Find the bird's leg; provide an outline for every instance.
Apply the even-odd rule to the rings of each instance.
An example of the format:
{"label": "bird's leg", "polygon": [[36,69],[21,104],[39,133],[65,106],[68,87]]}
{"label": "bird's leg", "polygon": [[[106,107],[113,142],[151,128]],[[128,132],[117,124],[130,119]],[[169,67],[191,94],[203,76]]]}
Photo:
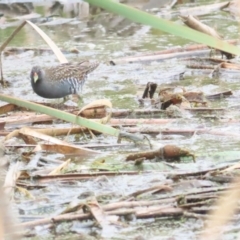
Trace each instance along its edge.
{"label": "bird's leg", "polygon": [[77,103],[78,107],[81,107],[82,106],[84,102],[82,97],[79,95],[77,95],[77,99],[78,99]]}
{"label": "bird's leg", "polygon": [[63,96],[63,103],[62,101],[63,104],[70,99],[69,96],[65,96],[64,98]]}
{"label": "bird's leg", "polygon": [[75,103],[77,103],[78,107],[81,107],[82,106],[84,102],[82,97],[78,94],[72,94],[72,96],[71,100]]}

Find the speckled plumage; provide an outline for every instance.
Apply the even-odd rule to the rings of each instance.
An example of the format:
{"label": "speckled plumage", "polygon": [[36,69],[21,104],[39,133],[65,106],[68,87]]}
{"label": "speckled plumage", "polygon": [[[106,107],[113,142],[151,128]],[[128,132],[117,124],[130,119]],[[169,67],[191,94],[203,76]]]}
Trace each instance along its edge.
{"label": "speckled plumage", "polygon": [[42,68],[38,66],[33,67],[30,74],[31,82],[32,87],[35,93],[42,97],[47,98],[62,98],[72,94],[77,94],[81,93],[81,91],[88,74],[89,73],[96,69],[99,63],[95,62],[83,61],[78,63],[66,63],[51,67],[47,68]]}

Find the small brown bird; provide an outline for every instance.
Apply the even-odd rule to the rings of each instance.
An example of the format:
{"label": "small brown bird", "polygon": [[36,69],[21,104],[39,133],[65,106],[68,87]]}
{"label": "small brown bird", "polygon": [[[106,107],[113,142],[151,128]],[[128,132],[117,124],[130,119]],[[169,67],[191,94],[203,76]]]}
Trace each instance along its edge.
{"label": "small brown bird", "polygon": [[99,63],[97,62],[82,61],[78,63],[66,63],[51,67],[47,68],[42,68],[38,66],[33,67],[30,74],[31,82],[32,87],[35,93],[42,97],[51,99],[54,98],[64,98],[69,95],[74,94],[80,94],[85,81],[87,79],[87,75],[98,67]]}

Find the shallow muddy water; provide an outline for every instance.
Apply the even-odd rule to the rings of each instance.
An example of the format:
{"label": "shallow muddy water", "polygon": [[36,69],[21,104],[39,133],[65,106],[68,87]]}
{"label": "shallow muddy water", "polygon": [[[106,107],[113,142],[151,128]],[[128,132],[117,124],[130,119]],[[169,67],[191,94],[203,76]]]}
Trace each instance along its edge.
{"label": "shallow muddy water", "polygon": [[[193,113],[187,110],[182,118],[163,126],[164,129],[200,129],[207,128],[222,132],[239,133],[239,103],[240,90],[239,71],[220,71],[220,76],[216,78],[209,77],[211,71],[191,69],[185,66],[192,62],[174,58],[163,61],[152,61],[111,65],[109,61],[124,57],[139,55],[171,48],[175,46],[186,46],[194,43],[154,29],[134,23],[119,16],[95,8],[85,9],[76,3],[53,7],[53,3],[49,2],[43,6],[38,2],[15,6],[10,8],[0,2],[0,10],[6,19],[0,18],[0,45],[4,42],[19,24],[21,17],[34,11],[33,20],[63,51],[67,59],[71,62],[76,62],[83,58],[91,60],[98,60],[102,63],[88,78],[85,84],[82,97],[85,105],[97,99],[109,99],[112,103],[114,109],[139,109],[139,99],[147,82],[156,82],[158,87],[171,86],[180,86],[192,91],[203,91],[206,95],[229,90],[233,90],[233,95],[227,98],[211,101],[211,107],[227,108],[226,112],[202,113]],[[146,149],[123,141],[128,146],[97,150],[105,154],[84,161],[76,156],[71,166],[73,170],[84,171],[104,161],[103,170],[143,170],[142,174],[134,175],[123,175],[111,177],[100,176],[95,179],[48,182],[42,179],[35,182],[43,187],[31,190],[34,200],[29,199],[20,193],[16,194],[15,199],[19,214],[20,221],[28,221],[45,217],[58,215],[69,202],[85,194],[93,195],[104,203],[119,201],[125,197],[130,197],[131,193],[159,184],[172,184],[173,180],[168,178],[166,173],[177,172],[200,171],[221,166],[240,157],[239,148],[239,137],[204,134],[194,134],[190,136],[176,134],[166,135],[159,130],[158,134],[151,135],[147,134],[155,148],[168,144],[174,144],[188,149],[196,154],[196,163],[189,161],[171,164],[146,162],[142,169],[131,163],[124,162],[124,153],[138,151]],[[67,239],[67,231],[73,240],[82,234],[83,239],[161,239],[197,239],[203,227],[203,220],[192,218],[163,218],[135,219],[130,215],[131,221],[121,218],[123,224],[115,228],[102,231],[94,225],[93,221],[65,223],[61,223],[53,231],[40,227],[30,231],[24,239],[43,239],[40,234],[48,239],[65,234],[65,238],[58,237],[54,239]],[[1,88],[2,93],[37,102],[59,102],[59,100],[46,100],[36,95],[31,88],[29,75],[32,67],[36,65],[45,66],[55,65],[59,62],[52,53],[47,51],[40,52],[33,50],[25,51],[21,50],[9,55],[6,51],[2,56],[2,63],[4,78],[12,85],[8,88]],[[182,25],[177,14],[181,9],[214,3],[214,1],[185,1],[172,9],[158,5],[159,1],[126,1],[130,5],[146,10]],[[227,39],[238,39],[239,23],[228,13],[223,11],[216,11],[200,17],[201,21],[215,28]],[[49,48],[33,29],[26,25],[7,47],[32,48]],[[77,137],[69,136],[68,141],[77,144],[109,144],[116,143],[116,138],[108,136],[100,136],[94,139],[81,137],[76,141]],[[183,187],[178,191],[177,186],[174,193],[153,194],[140,196],[141,200],[166,198],[183,191]],[[40,157],[61,161],[67,158],[60,154],[44,154]],[[231,227],[225,239],[234,239],[234,232]],[[54,167],[55,163],[49,164],[46,160],[40,163],[47,168]],[[217,183],[206,180],[203,184],[218,187]],[[186,192],[191,190],[196,186],[187,185]],[[233,151],[230,155],[220,155],[225,151]],[[179,74],[184,72],[184,79],[179,80]],[[77,49],[78,53],[71,53],[72,49]],[[45,18],[53,14],[59,15],[54,17]],[[237,121],[233,122],[227,121],[233,119]],[[11,154],[16,157],[16,152]],[[170,1],[164,1],[165,5]],[[52,6],[52,12],[48,10]]]}

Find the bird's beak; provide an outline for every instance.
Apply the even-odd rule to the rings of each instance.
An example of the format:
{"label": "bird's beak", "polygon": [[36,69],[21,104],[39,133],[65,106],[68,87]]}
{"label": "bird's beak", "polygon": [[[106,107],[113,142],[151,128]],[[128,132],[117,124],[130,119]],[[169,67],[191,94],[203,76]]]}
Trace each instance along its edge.
{"label": "bird's beak", "polygon": [[35,71],[34,73],[34,77],[33,75],[34,82],[35,84],[38,80],[38,75]]}

